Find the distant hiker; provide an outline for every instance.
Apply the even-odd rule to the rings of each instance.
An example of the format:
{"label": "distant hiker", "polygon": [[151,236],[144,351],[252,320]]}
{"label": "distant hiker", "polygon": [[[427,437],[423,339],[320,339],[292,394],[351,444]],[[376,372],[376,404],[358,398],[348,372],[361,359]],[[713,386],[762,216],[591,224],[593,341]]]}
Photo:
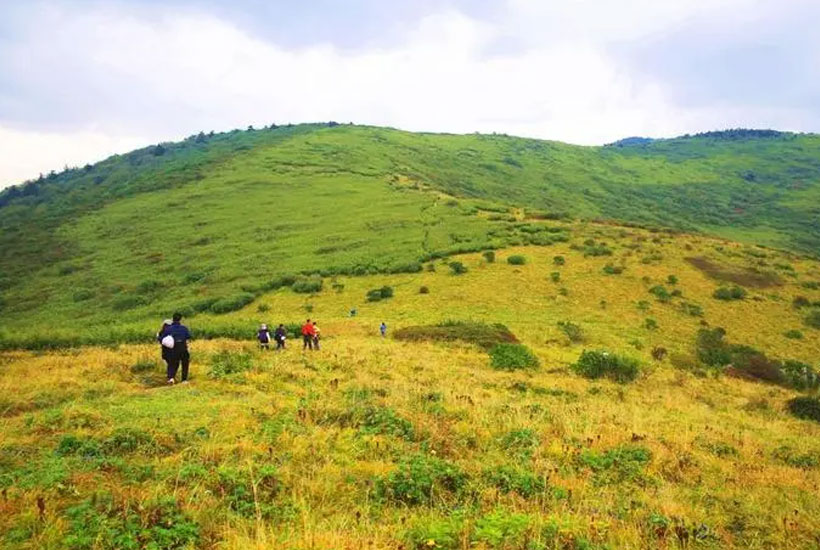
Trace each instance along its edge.
{"label": "distant hiker", "polygon": [[286,334],[286,330],[283,324],[280,324],[276,330],[274,336],[276,343],[276,350],[283,349],[285,348]]}
{"label": "distant hiker", "polygon": [[167,370],[170,366],[171,349],[173,346],[173,337],[163,343],[163,335],[166,329],[171,326],[172,322],[170,319],[165,319],[159,331],[156,336],[157,341],[160,343],[161,349],[161,357],[166,366]]}
{"label": "distant hiker", "polygon": [[165,328],[161,334],[161,338],[164,346],[167,336],[173,337],[173,344],[170,349],[168,367],[167,372],[168,384],[171,385],[175,383],[175,375],[181,363],[182,368],[181,383],[187,383],[189,368],[190,357],[187,344],[192,337],[187,327],[181,324],[182,317],[181,313],[174,313],[171,324]]}
{"label": "distant hiker", "polygon": [[382,322],[379,328],[381,336],[384,337],[386,336],[387,329],[387,325],[383,322]]}
{"label": "distant hiker", "polygon": [[260,344],[260,349],[269,349],[269,345],[272,338],[270,333],[266,324],[262,324],[257,334],[257,338]]}
{"label": "distant hiker", "polygon": [[303,349],[313,349],[313,326],[311,323],[310,319],[307,319],[306,323],[302,326],[301,331],[303,338]]}
{"label": "distant hiker", "polygon": [[319,342],[320,338],[320,330],[318,326],[316,321],[313,321],[312,326],[312,330],[313,342],[314,350],[319,350],[320,348]]}

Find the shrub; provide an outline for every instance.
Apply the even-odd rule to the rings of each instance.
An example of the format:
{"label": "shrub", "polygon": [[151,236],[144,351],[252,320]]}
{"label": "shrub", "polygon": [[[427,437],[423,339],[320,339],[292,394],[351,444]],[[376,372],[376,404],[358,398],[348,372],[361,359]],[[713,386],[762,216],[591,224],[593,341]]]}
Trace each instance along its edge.
{"label": "shrub", "polygon": [[507,451],[520,456],[530,456],[540,443],[538,436],[532,429],[526,428],[509,430],[499,440],[500,445]]}
{"label": "shrub", "polygon": [[261,313],[265,313],[269,311],[271,307],[267,304],[261,303],[257,306],[257,312]]}
{"label": "shrub", "polygon": [[679,281],[676,275],[670,274],[667,278],[667,284],[674,286],[675,285],[679,282]]}
{"label": "shrub", "polygon": [[128,295],[116,300],[113,304],[113,309],[116,311],[122,311],[129,310],[148,304],[148,300],[141,296],[136,296]]}
{"label": "shrub", "polygon": [[812,389],[817,389],[820,385],[820,374],[810,365],[799,361],[791,360],[786,360],[783,364],[782,371],[790,386],[801,390]]}
{"label": "shrub", "polygon": [[703,316],[703,311],[702,307],[696,304],[688,303],[683,301],[680,306],[681,311],[685,314],[692,316],[697,316],[699,317]]}
{"label": "shrub", "polygon": [[264,464],[253,469],[253,480],[246,469],[241,470],[227,466],[223,466],[218,469],[216,479],[210,482],[216,485],[211,492],[221,495],[222,502],[226,503],[229,509],[242,517],[251,518],[256,516],[258,510],[263,518],[272,518],[277,510],[276,498],[280,491],[281,481],[276,467],[270,464]]}
{"label": "shrub", "polygon": [[664,286],[660,285],[656,285],[649,289],[649,293],[655,296],[658,301],[663,302],[669,302],[672,296]]}
{"label": "shrub", "polygon": [[813,396],[800,396],[792,399],[787,402],[787,408],[791,414],[798,418],[812,420],[816,422],[820,422],[820,398]]}
{"label": "shrub", "polygon": [[636,302],[636,306],[640,311],[645,312],[649,310],[650,308],[650,303],[647,301],[643,300]]}
{"label": "shrub", "polygon": [[426,286],[421,286],[419,289],[419,294],[429,294],[430,292],[429,288]]}
{"label": "shrub", "polygon": [[377,434],[390,435],[404,439],[408,441],[412,441],[414,437],[414,431],[412,423],[399,415],[391,408],[385,407],[374,407],[366,407],[362,415],[362,422],[360,430],[364,433],[369,434]]}
{"label": "shrub", "polygon": [[507,258],[507,263],[511,265],[522,265],[526,264],[526,259],[524,256],[520,255],[512,255]]}
{"label": "shrub", "polygon": [[565,258],[562,256],[554,256],[553,259],[553,264],[557,266],[561,266],[565,265]]}
{"label": "shrub", "polygon": [[787,330],[784,334],[785,337],[791,339],[802,339],[804,334],[800,331],[795,329]]}
{"label": "shrub", "polygon": [[594,241],[590,242],[592,240],[587,240],[583,249],[583,253],[585,257],[590,257],[611,256],[614,252],[603,243],[599,244],[594,243]]}
{"label": "shrub", "polygon": [[624,270],[624,266],[616,266],[610,263],[609,263],[604,266],[602,270],[604,274],[613,275],[617,275],[621,274]]}
{"label": "shrub", "polygon": [[210,306],[210,311],[216,314],[222,314],[241,309],[253,301],[256,297],[252,294],[247,292],[242,292],[229,297],[216,300]]}
{"label": "shrub", "polygon": [[531,368],[537,368],[540,364],[539,360],[529,348],[521,344],[513,343],[501,343],[496,345],[490,350],[491,364],[493,368],[504,370],[511,370]]}
{"label": "shrub", "polygon": [[800,453],[787,446],[780,446],[773,453],[774,458],[781,461],[790,466],[803,469],[812,469],[820,466],[820,455],[817,453]]}
{"label": "shrub", "polygon": [[530,517],[524,514],[506,512],[502,509],[498,509],[476,520],[471,540],[475,546],[485,547],[480,544],[484,543],[490,548],[524,548],[525,537],[530,521]]}
{"label": "shrub", "polygon": [[391,298],[393,295],[393,291],[392,287],[388,286],[384,286],[379,288],[369,290],[366,295],[366,300],[369,302],[377,302],[382,300]]}
{"label": "shrub", "polygon": [[646,318],[644,322],[643,327],[648,330],[656,330],[660,327],[659,326],[656,320],[652,318]]}
{"label": "shrub", "polygon": [[561,280],[561,276],[560,272],[553,272],[551,273],[550,274],[550,278],[553,283],[557,283]]}
{"label": "shrub", "polygon": [[462,341],[475,344],[484,349],[489,350],[499,343],[518,343],[517,339],[504,324],[489,325],[477,322],[447,321],[436,325],[404,327],[395,331],[393,336],[397,339],[411,341],[423,341],[427,340],[448,342],[455,341]]}
{"label": "shrub", "polygon": [[796,309],[800,309],[804,307],[807,307],[811,305],[811,301],[804,296],[798,296],[793,299],[792,305]]}
{"label": "shrub", "polygon": [[723,339],[726,333],[723,328],[719,327],[712,329],[700,329],[697,334],[696,339],[696,347],[698,359],[703,363],[709,366],[724,366],[730,364],[732,360],[732,356],[728,346]]}
{"label": "shrub", "polygon": [[320,276],[312,275],[314,276],[300,277],[290,286],[292,290],[297,293],[316,293],[322,290],[323,285],[323,281]]}
{"label": "shrub", "polygon": [[624,383],[635,380],[640,375],[640,366],[638,360],[628,357],[622,356],[601,350],[584,350],[576,363],[571,368],[583,377],[594,379],[605,377],[620,383]]}
{"label": "shrub", "polygon": [[560,321],[556,324],[562,332],[569,338],[570,342],[575,343],[580,343],[583,339],[583,332],[580,326],[571,322],[567,321]]}
{"label": "shrub", "polygon": [[215,354],[211,357],[209,375],[214,378],[219,378],[246,371],[251,368],[251,353],[237,353],[224,350]]}
{"label": "shrub", "polygon": [[460,275],[466,273],[468,270],[466,266],[462,263],[458,261],[452,261],[448,265],[453,275]]}
{"label": "shrub", "polygon": [[86,301],[93,298],[95,296],[94,292],[88,289],[79,289],[73,293],[72,298],[74,302]]}
{"label": "shrub", "polygon": [[417,522],[404,534],[410,550],[428,550],[432,548],[440,550],[457,550],[462,547],[460,534],[463,528],[463,521],[460,515],[455,514],[444,518],[432,518]]}
{"label": "shrub", "polygon": [[138,284],[136,288],[136,292],[140,294],[146,294],[155,292],[159,290],[163,287],[163,283],[159,281],[155,280],[147,280]]}
{"label": "shrub", "polygon": [[738,300],[745,298],[746,294],[746,290],[739,286],[735,285],[731,287],[722,287],[715,290],[712,296],[716,299],[727,301]]}
{"label": "shrub", "polygon": [[496,258],[495,256],[495,252],[491,250],[482,253],[483,258],[488,262],[486,263],[494,263]]}
{"label": "shrub", "polygon": [[814,290],[820,290],[820,282],[816,281],[805,281],[800,285],[804,288]]}
{"label": "shrub", "polygon": [[454,494],[461,491],[467,480],[467,476],[458,466],[441,459],[424,455],[415,455],[408,460],[404,460],[394,471],[377,480],[375,490],[378,497],[408,505],[420,505],[430,503],[435,495],[442,493]]}
{"label": "shrub", "polygon": [[577,459],[581,466],[589,468],[595,475],[593,480],[595,484],[602,485],[626,482],[642,482],[644,478],[643,468],[651,461],[652,455],[650,450],[642,446],[624,445],[606,451],[602,453],[594,450],[583,450]]}
{"label": "shrub", "polygon": [[491,469],[484,470],[484,477],[488,483],[494,486],[502,493],[509,493],[514,492],[525,498],[531,498],[546,491],[546,484],[543,478],[526,469],[520,467],[508,465],[504,465]]}
{"label": "shrub", "polygon": [[668,352],[666,348],[659,346],[657,346],[652,349],[651,354],[652,358],[657,361],[662,361],[666,356]]}
{"label": "shrub", "polygon": [[818,309],[813,311],[805,317],[804,322],[807,326],[817,329],[820,329],[820,309]]}

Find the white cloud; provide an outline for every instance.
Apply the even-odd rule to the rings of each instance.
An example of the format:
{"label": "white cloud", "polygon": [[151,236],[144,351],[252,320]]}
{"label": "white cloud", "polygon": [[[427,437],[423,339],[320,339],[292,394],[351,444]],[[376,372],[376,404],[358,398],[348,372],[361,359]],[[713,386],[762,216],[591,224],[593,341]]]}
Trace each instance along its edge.
{"label": "white cloud", "polygon": [[[664,82],[642,75],[638,78],[608,50],[609,42],[637,40],[706,12],[716,16],[760,4],[755,0],[668,2],[633,0],[618,3],[585,1],[544,3],[533,0],[510,0],[510,10],[497,21],[478,21],[453,10],[432,14],[408,30],[397,45],[382,49],[340,50],[328,43],[292,50],[261,39],[231,23],[202,12],[156,5],[150,11],[121,5],[82,12],[47,7],[39,12],[38,27],[49,29],[33,40],[30,28],[15,45],[0,47],[0,67],[11,68],[18,94],[5,93],[0,82],[0,186],[64,165],[76,165],[163,139],[175,139],[197,132],[271,123],[330,120],[394,126],[412,130],[463,132],[501,132],[590,144],[611,141],[627,135],[668,135],[764,120],[772,124],[799,119],[799,113],[770,107],[754,112],[724,105],[679,108],[670,98]],[[495,49],[498,41],[515,36],[518,47],[509,51]]]}

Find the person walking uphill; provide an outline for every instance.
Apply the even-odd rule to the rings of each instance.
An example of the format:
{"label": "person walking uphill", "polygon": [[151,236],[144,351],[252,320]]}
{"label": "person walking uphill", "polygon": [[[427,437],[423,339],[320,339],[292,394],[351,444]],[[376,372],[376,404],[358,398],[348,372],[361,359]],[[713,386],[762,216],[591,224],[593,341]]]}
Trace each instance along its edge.
{"label": "person walking uphill", "polygon": [[310,319],[307,319],[306,323],[302,326],[301,333],[303,337],[303,349],[313,349],[313,342],[314,330],[312,325]]}
{"label": "person walking uphill", "polygon": [[189,370],[190,356],[188,349],[188,342],[192,337],[187,327],[181,324],[182,315],[179,313],[174,313],[171,325],[164,329],[160,338],[161,340],[168,336],[173,337],[173,346],[170,350],[167,374],[169,386],[174,384],[177,371],[182,365],[181,383],[187,383]]}
{"label": "person walking uphill", "polygon": [[312,326],[312,336],[313,340],[314,350],[320,350],[320,330],[318,326],[316,321],[313,321]]}
{"label": "person walking uphill", "polygon": [[166,369],[170,368],[171,347],[166,346],[165,344],[168,343],[170,344],[172,340],[164,343],[163,340],[163,336],[166,330],[172,323],[171,319],[166,319],[163,323],[161,327],[156,336],[157,341],[160,343],[161,349],[161,357],[163,361],[166,365]]}
{"label": "person walking uphill", "polygon": [[286,334],[286,330],[283,324],[280,324],[276,330],[274,336],[276,343],[276,350],[285,349]]}
{"label": "person walking uphill", "polygon": [[259,342],[261,349],[269,349],[269,345],[271,341],[271,335],[266,324],[262,324],[257,334],[257,338]]}

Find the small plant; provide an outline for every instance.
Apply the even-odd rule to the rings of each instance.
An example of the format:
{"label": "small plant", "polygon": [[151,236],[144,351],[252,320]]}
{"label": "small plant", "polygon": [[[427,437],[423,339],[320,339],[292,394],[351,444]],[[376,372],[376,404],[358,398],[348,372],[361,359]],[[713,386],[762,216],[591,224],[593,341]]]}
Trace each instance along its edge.
{"label": "small plant", "polygon": [[808,326],[816,329],[820,329],[820,309],[816,309],[804,318],[804,323]]}
{"label": "small plant", "polygon": [[564,257],[559,255],[560,256],[554,256],[553,259],[553,264],[556,266],[562,266],[566,264],[565,259]]}
{"label": "small plant", "polygon": [[515,466],[508,465],[504,465],[496,468],[485,470],[484,476],[488,483],[494,486],[504,494],[514,492],[525,498],[531,498],[546,491],[546,484],[543,478],[526,469]]}
{"label": "small plant", "polygon": [[269,311],[271,307],[267,304],[261,303],[257,306],[257,312],[261,313],[265,313]]}
{"label": "small plant", "polygon": [[664,303],[670,301],[672,297],[668,290],[664,286],[660,285],[656,285],[649,289],[649,293],[656,297],[657,300]]}
{"label": "small plant", "polygon": [[485,259],[487,263],[494,263],[496,258],[495,252],[491,250],[489,250],[482,253],[483,258]]}
{"label": "small plant", "polygon": [[443,550],[458,550],[460,546],[460,534],[463,529],[463,520],[460,515],[456,514],[443,518],[431,518],[415,522],[405,535],[408,546],[411,550],[428,550],[432,549]]}
{"label": "small plant", "polygon": [[802,339],[804,334],[800,331],[795,329],[787,330],[784,334],[785,337],[791,339]]}
{"label": "small plant", "polygon": [[781,461],[790,466],[807,470],[817,468],[820,464],[820,454],[816,453],[800,453],[787,446],[780,446],[773,453],[774,458]]}
{"label": "small plant", "polygon": [[561,276],[560,272],[551,272],[550,274],[550,278],[553,283],[557,283],[561,281]]}
{"label": "small plant", "polygon": [[507,263],[511,265],[522,265],[526,264],[526,259],[524,256],[520,255],[512,255],[507,258]]}
{"label": "small plant", "polygon": [[696,304],[688,303],[683,301],[680,306],[681,311],[685,314],[692,316],[701,317],[703,316],[703,311],[702,307]]}
{"label": "small plant", "polygon": [[813,390],[820,387],[820,374],[809,364],[793,360],[787,360],[783,363],[782,370],[790,386],[800,390]]}
{"label": "small plant", "polygon": [[429,294],[430,292],[429,288],[426,286],[421,286],[419,289],[419,294]]}
{"label": "small plant", "polygon": [[670,274],[667,278],[667,284],[671,285],[672,286],[676,285],[679,281],[676,275]]}
{"label": "small plant", "polygon": [[571,322],[567,321],[559,321],[557,325],[561,331],[565,334],[572,343],[578,343],[583,341],[583,332],[580,326]]}
{"label": "small plant", "polygon": [[649,310],[650,308],[650,303],[647,301],[643,300],[636,302],[636,306],[640,311],[645,312]]}
{"label": "small plant", "polygon": [[734,285],[730,287],[722,287],[715,290],[712,296],[716,299],[726,301],[740,300],[744,299],[747,294],[746,290],[739,286]]}
{"label": "small plant", "polygon": [[787,408],[792,415],[798,418],[812,420],[816,422],[820,422],[820,398],[816,396],[800,396],[792,399],[787,402]]}
{"label": "small plant", "polygon": [[466,266],[462,262],[456,261],[452,261],[448,265],[453,275],[460,275],[466,273],[468,270]]}
{"label": "small plant", "polygon": [[530,521],[530,517],[524,514],[508,512],[502,509],[498,509],[476,520],[471,540],[475,546],[494,548],[523,548],[525,537]]}
{"label": "small plant", "polygon": [[594,483],[598,485],[604,485],[628,482],[644,482],[644,468],[651,461],[652,455],[651,451],[645,447],[633,445],[624,445],[608,450],[602,453],[594,450],[583,450],[577,459],[581,466],[589,468],[594,474]]}
{"label": "small plant", "polygon": [[811,305],[811,301],[804,296],[796,296],[793,300],[792,304],[795,309],[800,309],[804,307],[807,307]]}
{"label": "small plant", "polygon": [[538,436],[532,429],[525,428],[508,431],[499,440],[500,445],[506,450],[515,455],[526,457],[530,456],[540,443]]}
{"label": "small plant", "polygon": [[426,269],[427,272],[434,272],[436,271],[436,267],[434,263],[430,262],[432,263],[427,264]]}
{"label": "small plant", "polygon": [[563,287],[560,287],[558,291],[559,295],[564,296],[566,296],[565,297],[569,295],[569,292],[567,288]]}
{"label": "small plant", "polygon": [[491,359],[491,367],[502,370],[512,370],[533,368],[537,368],[540,364],[539,360],[529,348],[521,344],[515,343],[500,343],[493,347],[489,352]]}
{"label": "small plant", "polygon": [[415,455],[399,464],[398,468],[376,481],[375,490],[378,497],[408,505],[421,505],[430,503],[434,496],[457,493],[461,491],[467,480],[467,476],[458,466],[438,458],[424,455]]}
{"label": "small plant", "polygon": [[646,318],[644,322],[643,327],[648,330],[656,330],[660,327],[659,326],[656,320],[652,318]]}
{"label": "small plant", "polygon": [[211,356],[209,375],[214,378],[219,378],[247,371],[251,368],[251,353],[239,353],[223,350]]}
{"label": "small plant", "polygon": [[609,263],[604,266],[602,270],[604,274],[613,275],[617,275],[621,274],[624,270],[624,266],[617,266]]}
{"label": "small plant", "polygon": [[412,441],[414,437],[414,432],[413,425],[407,420],[398,415],[392,408],[384,407],[368,407],[363,411],[361,429],[362,433],[390,435],[404,439],[408,441]]}
{"label": "small plant", "polygon": [[654,360],[658,361],[662,361],[666,356],[668,352],[667,349],[661,346],[655,346],[651,351],[651,355]]}
{"label": "small plant", "polygon": [[366,294],[366,301],[371,302],[377,302],[382,300],[391,298],[393,295],[393,291],[392,287],[388,286],[384,286],[379,288],[369,290]]}
{"label": "small plant", "polygon": [[632,358],[621,356],[602,350],[584,350],[576,363],[572,367],[575,372],[587,378],[595,379],[604,377],[609,378],[619,383],[626,383],[634,380],[640,375],[640,366],[638,361]]}

